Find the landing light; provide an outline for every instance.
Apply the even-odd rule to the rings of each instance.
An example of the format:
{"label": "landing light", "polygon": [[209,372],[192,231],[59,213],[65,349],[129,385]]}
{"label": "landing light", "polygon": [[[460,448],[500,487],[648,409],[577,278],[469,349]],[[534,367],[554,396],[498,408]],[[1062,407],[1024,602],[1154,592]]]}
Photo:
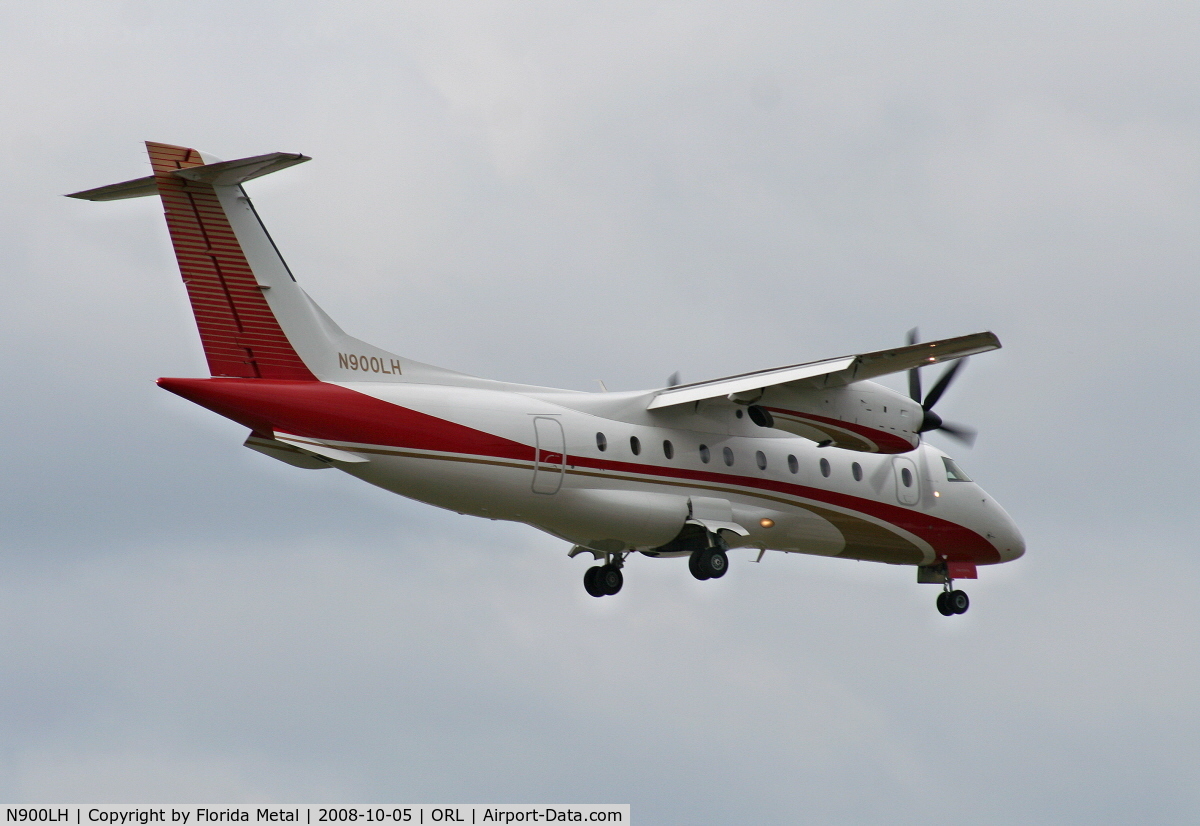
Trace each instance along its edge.
{"label": "landing light", "polygon": [[940,496],[940,492],[935,490],[933,494],[935,498],[941,497]]}
{"label": "landing light", "polygon": [[759,523],[761,527],[766,528],[772,528],[775,524],[774,520],[767,518],[762,518]]}

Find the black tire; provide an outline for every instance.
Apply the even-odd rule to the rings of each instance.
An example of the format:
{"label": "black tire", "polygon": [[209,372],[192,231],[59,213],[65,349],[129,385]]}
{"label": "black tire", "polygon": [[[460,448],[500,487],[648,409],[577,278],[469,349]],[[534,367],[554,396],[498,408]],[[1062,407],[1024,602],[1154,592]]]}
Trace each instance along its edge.
{"label": "black tire", "polygon": [[596,582],[599,588],[603,590],[604,595],[615,595],[621,590],[623,583],[623,575],[620,569],[613,565],[606,565],[599,568],[599,572],[596,577]]}
{"label": "black tire", "polygon": [[969,609],[969,599],[966,593],[960,590],[953,590],[948,594],[947,603],[954,614],[963,614]]}
{"label": "black tire", "polygon": [[709,574],[703,572],[700,567],[700,558],[703,551],[693,551],[689,557],[689,569],[693,576],[698,580],[706,580],[710,578]]}
{"label": "black tire", "polygon": [[949,604],[949,592],[943,591],[937,596],[937,607],[939,612],[944,616],[950,616],[954,614],[954,610]]}
{"label": "black tire", "polygon": [[703,574],[705,579],[722,577],[728,569],[728,559],[724,551],[718,548],[707,548],[692,554],[696,559],[696,569]]}
{"label": "black tire", "polygon": [[600,579],[600,573],[603,569],[603,566],[593,566],[586,571],[584,577],[584,586],[587,593],[594,597],[601,597],[607,595],[607,591],[604,589]]}

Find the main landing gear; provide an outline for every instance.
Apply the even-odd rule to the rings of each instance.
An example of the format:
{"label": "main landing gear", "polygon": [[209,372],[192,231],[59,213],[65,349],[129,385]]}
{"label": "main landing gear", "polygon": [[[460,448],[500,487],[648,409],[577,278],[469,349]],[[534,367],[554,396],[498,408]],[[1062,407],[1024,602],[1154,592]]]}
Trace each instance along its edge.
{"label": "main landing gear", "polygon": [[621,569],[621,561],[618,554],[617,561],[591,567],[584,574],[584,587],[588,594],[594,597],[608,596],[617,594],[623,586],[623,575]]}
{"label": "main landing gear", "polygon": [[[727,553],[728,545],[719,533],[710,532],[698,523],[687,523],[677,538],[670,543],[641,552],[650,556],[668,555],[672,557],[687,555],[690,573],[698,580],[718,579],[726,574],[729,564]],[[626,558],[632,551],[605,552],[576,544],[567,555],[572,558],[583,553],[590,553],[596,561],[603,563],[591,567],[584,573],[584,586],[587,593],[594,597],[615,595],[621,590],[623,583],[622,569]]]}
{"label": "main landing gear", "polygon": [[966,593],[961,590],[952,590],[951,582],[947,580],[945,590],[938,595],[936,604],[940,613],[945,616],[965,613],[969,607],[969,599]]}
{"label": "main landing gear", "polygon": [[719,547],[708,547],[693,551],[689,557],[689,570],[696,579],[701,580],[714,579],[722,577],[728,569],[728,558],[724,550]]}

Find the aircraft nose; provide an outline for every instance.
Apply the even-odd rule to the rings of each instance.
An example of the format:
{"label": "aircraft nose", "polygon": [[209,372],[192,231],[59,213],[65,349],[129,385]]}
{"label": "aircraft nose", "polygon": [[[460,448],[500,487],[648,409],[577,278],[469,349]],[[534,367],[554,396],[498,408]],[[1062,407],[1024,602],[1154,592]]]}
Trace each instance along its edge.
{"label": "aircraft nose", "polygon": [[1005,514],[1004,524],[998,534],[994,542],[1000,554],[1001,562],[1012,561],[1024,555],[1026,549],[1025,540],[1011,519]]}

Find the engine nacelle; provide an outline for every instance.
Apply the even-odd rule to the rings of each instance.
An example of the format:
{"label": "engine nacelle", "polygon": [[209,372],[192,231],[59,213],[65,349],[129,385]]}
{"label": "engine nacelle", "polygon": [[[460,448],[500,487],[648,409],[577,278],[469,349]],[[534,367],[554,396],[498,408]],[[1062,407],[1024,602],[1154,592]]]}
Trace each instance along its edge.
{"label": "engine nacelle", "polygon": [[919,404],[901,394],[874,383],[860,382],[840,387],[800,390],[783,386],[769,387],[753,405],[763,412],[752,411],[751,419],[762,426],[765,413],[770,415],[767,425],[817,442],[859,452],[902,453],[915,449],[919,444],[924,412]]}

